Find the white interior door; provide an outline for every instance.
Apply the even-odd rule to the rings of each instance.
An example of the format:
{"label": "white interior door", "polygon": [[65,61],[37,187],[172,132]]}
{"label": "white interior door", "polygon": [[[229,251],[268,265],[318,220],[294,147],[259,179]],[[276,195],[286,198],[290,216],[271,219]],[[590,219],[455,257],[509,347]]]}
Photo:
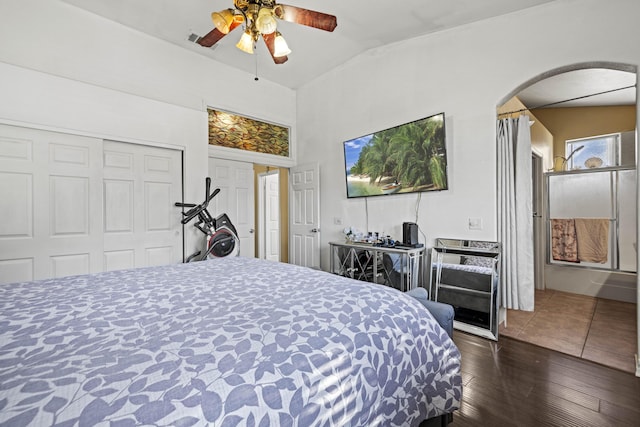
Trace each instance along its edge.
{"label": "white interior door", "polygon": [[104,270],[111,270],[176,263],[182,261],[182,228],[179,215],[174,207],[174,203],[181,200],[182,183],[181,152],[174,150],[120,142],[104,141]]}
{"label": "white interior door", "polygon": [[319,214],[320,210],[319,201],[319,167],[318,163],[293,167],[290,172],[291,192],[290,233],[291,237],[290,246],[290,263],[320,269],[320,243]]}
{"label": "white interior door", "polygon": [[101,207],[102,189],[101,174],[102,140],[85,137],[4,125],[0,125],[0,283],[7,283],[102,271],[102,212]]}
{"label": "white interior door", "polygon": [[209,175],[212,180],[212,189],[221,188],[220,193],[209,203],[209,211],[214,218],[221,214],[226,213],[237,230],[240,243],[240,256],[255,257],[255,214],[254,177],[253,164],[210,157],[209,162]]}
{"label": "white interior door", "polygon": [[260,175],[259,204],[260,258],[276,261],[280,261],[280,216],[279,173],[276,169],[276,171]]}

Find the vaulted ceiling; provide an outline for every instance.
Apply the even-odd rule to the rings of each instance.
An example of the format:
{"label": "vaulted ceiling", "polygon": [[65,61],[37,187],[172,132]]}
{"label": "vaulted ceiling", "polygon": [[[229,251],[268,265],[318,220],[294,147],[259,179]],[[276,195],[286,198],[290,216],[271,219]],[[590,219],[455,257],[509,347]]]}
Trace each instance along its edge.
{"label": "vaulted ceiling", "polygon": [[[368,50],[451,28],[545,4],[558,0],[405,0],[398,2],[375,0],[283,0],[285,4],[335,15],[338,24],[333,33],[278,20],[278,29],[285,37],[292,51],[287,62],[280,65],[275,65],[265,46],[258,42],[254,55],[249,55],[234,47],[243,31],[236,29],[210,48],[203,47],[189,40],[191,35],[204,36],[214,28],[210,13],[233,7],[233,0],[60,0],[67,3],[139,31],[192,51],[229,66],[293,89],[297,88]],[[520,93],[520,98],[528,107],[532,107],[635,84],[635,73],[608,70],[580,70],[543,80]],[[586,98],[557,106],[635,104],[635,88],[596,97]]]}
{"label": "vaulted ceiling", "polygon": [[230,66],[254,74],[257,70],[259,76],[287,87],[296,88],[314,79],[331,69],[368,50],[431,33],[554,1],[549,0],[404,0],[395,2],[376,0],[284,0],[283,3],[337,16],[337,27],[332,33],[288,22],[278,21],[278,28],[286,39],[292,51],[287,62],[281,65],[275,65],[263,43],[258,44],[255,55],[249,55],[234,47],[243,31],[236,29],[211,48],[205,48],[188,40],[191,34],[203,36],[214,28],[210,13],[233,7],[234,0],[63,0],[68,3],[129,27],[193,51]]}

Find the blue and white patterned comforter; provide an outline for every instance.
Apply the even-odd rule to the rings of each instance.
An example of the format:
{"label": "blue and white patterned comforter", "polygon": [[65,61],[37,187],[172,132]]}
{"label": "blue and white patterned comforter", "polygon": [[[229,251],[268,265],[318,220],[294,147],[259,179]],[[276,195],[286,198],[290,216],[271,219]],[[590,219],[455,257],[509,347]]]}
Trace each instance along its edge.
{"label": "blue and white patterned comforter", "polygon": [[0,286],[0,426],[105,426],[122,427],[138,425],[173,426],[408,426],[458,408],[461,400],[460,355],[454,344],[421,304],[397,290],[291,265],[244,258],[225,258],[195,263],[96,274]]}

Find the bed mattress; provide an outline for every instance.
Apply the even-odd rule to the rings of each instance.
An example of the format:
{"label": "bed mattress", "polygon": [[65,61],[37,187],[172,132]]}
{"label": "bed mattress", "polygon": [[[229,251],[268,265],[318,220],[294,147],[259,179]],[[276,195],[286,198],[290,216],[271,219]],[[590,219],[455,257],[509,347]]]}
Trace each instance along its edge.
{"label": "bed mattress", "polygon": [[160,425],[183,426],[417,426],[421,420],[452,412],[459,407],[462,393],[459,351],[422,304],[394,289],[287,264],[236,257],[191,263],[5,285],[0,287],[0,424],[14,426],[109,426]]}

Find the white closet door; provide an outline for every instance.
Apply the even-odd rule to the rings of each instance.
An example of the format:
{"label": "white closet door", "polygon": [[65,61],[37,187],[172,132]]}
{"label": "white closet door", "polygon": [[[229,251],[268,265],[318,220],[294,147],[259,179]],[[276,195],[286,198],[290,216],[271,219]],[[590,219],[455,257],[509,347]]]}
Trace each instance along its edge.
{"label": "white closet door", "polygon": [[92,138],[4,125],[0,125],[0,219],[0,283],[6,283],[102,271],[102,196],[101,173],[102,140]]}
{"label": "white closet door", "polygon": [[175,202],[181,201],[181,155],[179,151],[133,144],[105,141],[104,146],[104,270],[110,270],[177,263],[182,260],[182,231],[180,211],[173,206]]}
{"label": "white closet door", "polygon": [[181,199],[182,185],[181,152],[146,146],[105,141],[100,139],[4,125],[0,125],[0,283],[7,283],[98,272],[106,270],[174,263],[182,261],[182,230],[179,211],[173,204]]}
{"label": "white closet door", "polygon": [[[220,193],[210,202],[209,211],[214,218],[221,214],[226,213],[237,230],[240,243],[240,256],[255,257],[255,205],[253,164],[209,157],[209,175],[212,180],[212,189],[221,188]],[[202,185],[204,189],[204,181]]]}

